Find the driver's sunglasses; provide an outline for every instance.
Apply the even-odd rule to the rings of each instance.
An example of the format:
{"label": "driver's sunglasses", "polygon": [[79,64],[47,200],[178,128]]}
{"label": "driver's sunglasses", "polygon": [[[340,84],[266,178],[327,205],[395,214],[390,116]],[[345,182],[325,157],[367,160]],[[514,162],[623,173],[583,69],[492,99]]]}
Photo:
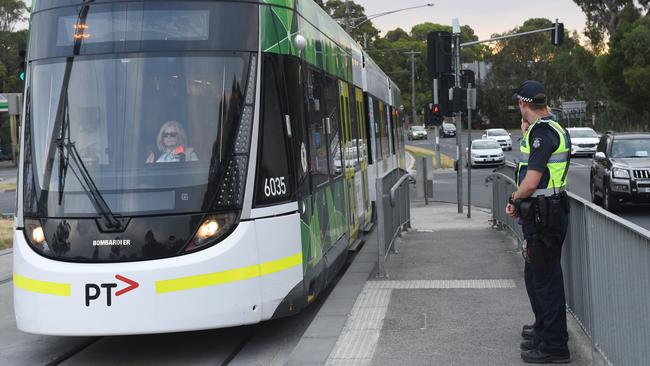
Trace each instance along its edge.
{"label": "driver's sunglasses", "polygon": [[178,133],[176,132],[165,132],[161,135],[165,138],[171,137],[172,138],[176,138]]}

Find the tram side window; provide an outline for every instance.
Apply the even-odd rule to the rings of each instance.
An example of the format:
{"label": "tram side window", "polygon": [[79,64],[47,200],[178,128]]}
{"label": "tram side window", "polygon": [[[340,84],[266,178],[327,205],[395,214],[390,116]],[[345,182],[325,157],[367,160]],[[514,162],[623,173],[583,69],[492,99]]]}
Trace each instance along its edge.
{"label": "tram side window", "polygon": [[328,153],[329,157],[330,173],[332,177],[337,177],[343,174],[343,164],[341,150],[342,135],[341,130],[338,91],[338,84],[337,80],[325,76],[326,115],[325,115],[327,127],[326,127],[328,134]]}
{"label": "tram side window", "polygon": [[259,150],[259,160],[256,185],[256,205],[263,205],[274,204],[288,201],[292,194],[292,187],[287,154],[287,148],[281,108],[280,93],[277,83],[275,65],[268,57],[265,61],[264,73],[263,116],[261,128],[261,146]]}
{"label": "tram side window", "polygon": [[349,90],[349,105],[348,107],[350,111],[350,129],[351,133],[350,138],[350,146],[347,150],[351,153],[349,157],[346,151],[346,159],[354,159],[354,163],[355,171],[359,171],[361,167],[360,160],[360,153],[359,149],[360,139],[358,125],[357,107],[355,91],[354,86],[350,85]]}
{"label": "tram side window", "polygon": [[329,166],[327,152],[328,152],[325,119],[323,88],[321,75],[316,71],[312,69],[306,70],[305,91],[308,107],[308,117],[309,145],[311,161],[310,162],[310,170],[314,187],[317,187],[329,181]]}
{"label": "tram side window", "polygon": [[395,145],[396,131],[397,118],[396,115],[396,109],[395,109],[391,107],[390,110],[390,143],[391,151],[394,155],[395,154],[397,150]]}
{"label": "tram side window", "polygon": [[373,138],[375,139],[375,145],[376,151],[372,153],[377,162],[382,160],[382,153],[380,127],[381,116],[382,114],[380,102],[373,97],[373,103],[374,129],[374,134]]}
{"label": "tram side window", "polygon": [[380,132],[381,150],[383,159],[385,159],[389,156],[388,137],[387,107],[383,102],[380,102]]}

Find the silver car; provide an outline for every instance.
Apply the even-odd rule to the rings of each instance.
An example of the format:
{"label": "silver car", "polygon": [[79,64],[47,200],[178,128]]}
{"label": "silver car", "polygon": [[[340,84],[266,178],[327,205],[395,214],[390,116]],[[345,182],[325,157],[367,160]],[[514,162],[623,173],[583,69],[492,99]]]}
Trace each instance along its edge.
{"label": "silver car", "polygon": [[471,148],[471,160],[472,167],[484,165],[501,165],[505,164],[505,155],[499,143],[493,140],[487,139],[483,139],[479,140],[473,140]]}

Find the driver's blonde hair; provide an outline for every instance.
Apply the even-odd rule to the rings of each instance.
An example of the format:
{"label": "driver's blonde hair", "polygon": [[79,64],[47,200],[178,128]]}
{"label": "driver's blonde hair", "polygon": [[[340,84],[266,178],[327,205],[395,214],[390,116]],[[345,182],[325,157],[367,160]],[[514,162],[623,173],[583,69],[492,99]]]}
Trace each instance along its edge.
{"label": "driver's blonde hair", "polygon": [[187,135],[184,129],[180,123],[172,120],[167,122],[163,124],[159,131],[157,138],[157,145],[160,151],[161,152],[165,152],[167,148],[164,144],[163,134],[168,128],[172,127],[176,130],[177,134],[177,146],[185,146],[187,142]]}

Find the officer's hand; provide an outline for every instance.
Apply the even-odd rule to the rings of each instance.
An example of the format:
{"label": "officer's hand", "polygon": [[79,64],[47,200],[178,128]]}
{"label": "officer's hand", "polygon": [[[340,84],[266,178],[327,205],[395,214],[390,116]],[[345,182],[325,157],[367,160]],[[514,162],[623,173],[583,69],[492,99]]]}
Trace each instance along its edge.
{"label": "officer's hand", "polygon": [[509,203],[508,203],[506,207],[506,213],[509,217],[514,218],[518,217],[517,216],[517,213],[514,205]]}

